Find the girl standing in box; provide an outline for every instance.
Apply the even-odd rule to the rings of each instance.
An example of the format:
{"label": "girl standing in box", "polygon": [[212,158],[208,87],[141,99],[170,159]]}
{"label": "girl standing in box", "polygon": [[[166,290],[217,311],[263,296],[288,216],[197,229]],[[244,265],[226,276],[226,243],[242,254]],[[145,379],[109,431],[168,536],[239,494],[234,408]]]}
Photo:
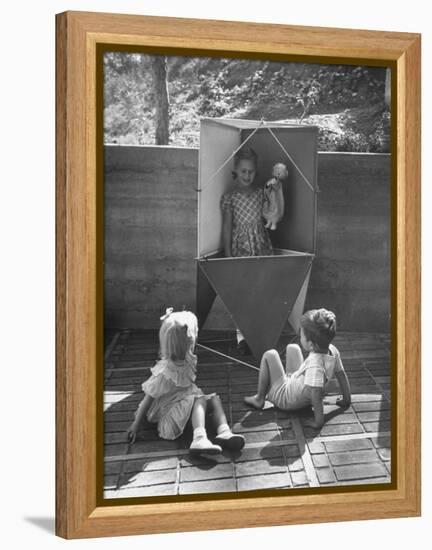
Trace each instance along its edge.
{"label": "girl standing in box", "polygon": [[[272,245],[263,221],[264,194],[263,189],[254,185],[257,168],[257,154],[252,148],[244,147],[234,155],[234,167],[233,171],[234,187],[223,195],[221,201],[221,207],[223,215],[222,228],[222,238],[225,257],[267,256],[273,254]],[[243,355],[250,351],[242,333],[237,329],[237,345],[239,353]]]}

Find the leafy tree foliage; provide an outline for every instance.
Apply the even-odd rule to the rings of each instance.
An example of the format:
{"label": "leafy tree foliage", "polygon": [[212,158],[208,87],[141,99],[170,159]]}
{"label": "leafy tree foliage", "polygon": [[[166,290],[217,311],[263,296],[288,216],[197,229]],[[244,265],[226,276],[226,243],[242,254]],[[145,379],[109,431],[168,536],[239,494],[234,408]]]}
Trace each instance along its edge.
{"label": "leafy tree foliage", "polygon": [[[329,65],[197,57],[167,57],[167,81],[170,101],[169,110],[169,144],[199,147],[200,117],[222,117],[260,119],[309,123],[319,125],[320,150],[374,151],[386,151],[389,147],[390,117],[385,101],[385,83],[386,73],[384,68],[347,65]],[[157,128],[157,107],[160,94],[154,90],[153,63],[156,56],[113,52],[105,55],[104,123],[106,143],[155,144]]]}

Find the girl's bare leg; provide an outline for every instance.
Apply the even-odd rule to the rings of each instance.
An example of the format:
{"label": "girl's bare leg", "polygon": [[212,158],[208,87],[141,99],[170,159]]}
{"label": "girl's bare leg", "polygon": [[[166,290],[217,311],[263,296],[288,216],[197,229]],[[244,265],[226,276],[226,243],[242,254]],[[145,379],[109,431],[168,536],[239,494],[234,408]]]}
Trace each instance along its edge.
{"label": "girl's bare leg", "polygon": [[285,375],[285,371],[278,352],[275,350],[269,350],[264,353],[261,362],[259,375],[257,392],[254,396],[246,397],[244,399],[245,403],[258,409],[262,409],[264,405],[266,396],[271,386],[279,379]]}
{"label": "girl's bare leg", "polygon": [[192,411],[191,418],[192,426],[194,430],[198,428],[205,428],[205,420],[207,404],[206,400],[203,398],[199,398],[195,400],[195,402]]}
{"label": "girl's bare leg", "polygon": [[296,344],[288,344],[286,350],[286,374],[288,375],[293,373],[298,370],[303,362],[303,357],[300,346]]}
{"label": "girl's bare leg", "polygon": [[218,395],[214,395],[211,399],[208,400],[209,411],[210,411],[212,415],[212,419],[215,429],[217,430],[219,426],[224,425],[228,425],[228,423],[222,404],[220,397]]}
{"label": "girl's bare leg", "polygon": [[208,439],[205,427],[205,420],[207,405],[207,401],[204,396],[196,399],[192,410],[191,419],[193,430],[193,440],[190,446],[190,451],[194,453],[202,453],[215,454],[219,453],[223,450],[219,445],[215,445]]}

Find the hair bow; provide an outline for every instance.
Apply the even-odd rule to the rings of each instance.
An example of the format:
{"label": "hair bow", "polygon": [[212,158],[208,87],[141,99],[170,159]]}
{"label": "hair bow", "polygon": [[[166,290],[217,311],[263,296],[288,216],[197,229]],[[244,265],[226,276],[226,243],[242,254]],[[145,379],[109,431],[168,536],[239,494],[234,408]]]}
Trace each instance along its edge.
{"label": "hair bow", "polygon": [[173,313],[174,309],[173,307],[168,307],[170,308],[167,308],[165,314],[159,318],[161,319],[159,320],[163,321],[165,320]]}

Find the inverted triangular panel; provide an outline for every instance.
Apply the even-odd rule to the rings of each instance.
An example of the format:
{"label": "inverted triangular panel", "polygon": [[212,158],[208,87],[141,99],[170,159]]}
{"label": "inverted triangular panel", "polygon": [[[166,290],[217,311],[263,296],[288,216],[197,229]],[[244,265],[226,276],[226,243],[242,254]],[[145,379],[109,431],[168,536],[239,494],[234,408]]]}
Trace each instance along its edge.
{"label": "inverted triangular panel", "polygon": [[290,324],[296,333],[298,333],[300,329],[300,318],[304,311],[304,306],[312,267],[310,267],[303,284],[299,294],[293,308],[288,318]]}
{"label": "inverted triangular panel", "polygon": [[260,359],[264,351],[275,347],[287,318],[293,307],[302,288],[311,264],[311,255],[287,255],[260,257],[230,258],[198,261],[200,266],[216,292],[220,297],[247,341],[256,359]]}
{"label": "inverted triangular panel", "polygon": [[205,322],[216,297],[216,293],[203,272],[200,266],[200,262],[197,265],[197,278],[196,301],[196,313],[198,320],[198,325],[201,330]]}

